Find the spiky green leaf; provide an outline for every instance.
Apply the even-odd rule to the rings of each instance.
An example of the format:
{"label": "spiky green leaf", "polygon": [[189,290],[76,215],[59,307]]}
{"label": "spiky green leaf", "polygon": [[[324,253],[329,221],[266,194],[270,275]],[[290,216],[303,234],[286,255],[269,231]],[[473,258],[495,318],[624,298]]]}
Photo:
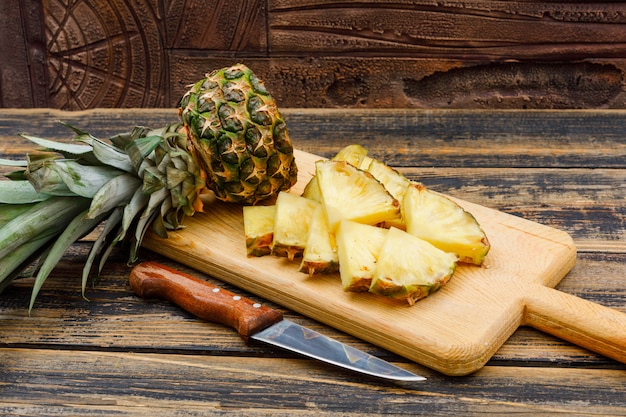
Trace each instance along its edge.
{"label": "spiky green leaf", "polygon": [[90,146],[73,143],[66,143],[37,137],[24,134],[20,134],[20,136],[40,146],[46,150],[50,150],[59,152],[65,155],[81,156],[89,153],[93,150]]}
{"label": "spiky green leaf", "polygon": [[12,160],[0,158],[0,165],[4,166],[19,167],[27,167],[28,163],[28,161],[24,160]]}
{"label": "spiky green leaf", "polygon": [[128,154],[109,144],[99,139],[94,139],[92,142],[94,156],[104,164],[117,168],[126,172],[134,172],[135,168]]}
{"label": "spiky green leaf", "polygon": [[139,187],[129,202],[124,208],[123,217],[121,225],[121,229],[118,235],[115,239],[115,242],[122,241],[125,237],[127,232],[135,220],[148,204],[150,196],[142,191]]}
{"label": "spiky green leaf", "polygon": [[113,179],[126,173],[113,167],[101,166],[86,166],[70,160],[55,161],[51,166],[61,177],[70,190],[80,196],[88,198],[94,198],[96,194],[102,187]]}
{"label": "spiky green leaf", "polygon": [[135,126],[130,132],[126,132],[112,136],[109,139],[113,145],[120,149],[125,150],[127,146],[137,139],[143,137],[147,136],[150,129],[146,127],[142,126]]}
{"label": "spiky green leaf", "polygon": [[138,258],[138,251],[141,244],[149,226],[152,222],[158,215],[158,211],[154,210],[149,215],[145,217],[141,217],[137,223],[135,234],[135,240],[134,245],[131,246],[131,250],[129,262],[134,263]]}
{"label": "spiky green leaf", "polygon": [[[105,258],[102,254],[102,248],[106,243],[110,241],[109,237],[114,229],[119,225],[122,219],[122,215],[123,211],[122,207],[116,207],[107,218],[102,231],[98,236],[92,246],[89,253],[82,272],[82,282],[81,289],[83,298],[85,298],[85,292],[88,279],[94,262],[98,256]],[[98,275],[101,270],[101,265],[98,271]],[[111,249],[114,244],[110,244]]]}
{"label": "spiky green leaf", "polygon": [[107,213],[94,218],[86,218],[88,210],[84,210],[71,220],[63,231],[56,240],[41,266],[34,283],[29,306],[29,313],[32,309],[36,298],[43,284],[53,269],[62,257],[68,247],[95,228],[105,217]]}
{"label": "spiky green leaf", "polygon": [[[74,126],[69,123],[59,119],[58,123],[68,128],[73,131],[76,135],[76,139],[74,140],[81,140],[89,142],[88,138],[93,138],[93,136],[89,133],[81,129]],[[81,138],[83,139],[78,139]]]}
{"label": "spiky green leaf", "polygon": [[41,164],[36,167],[35,165],[31,166],[26,174],[27,179],[33,186],[37,192],[51,195],[62,196],[69,196],[76,195],[67,185],[61,175],[53,167],[54,163],[49,163],[47,164]]}
{"label": "spiky green leaf", "polygon": [[126,146],[125,150],[128,154],[133,165],[138,172],[139,169],[144,160],[158,147],[162,140],[159,136],[150,136],[146,137],[138,138],[131,142]]}
{"label": "spiky green leaf", "polygon": [[123,174],[112,179],[102,186],[93,197],[88,217],[93,218],[97,217],[102,213],[108,212],[118,206],[122,206],[128,203],[137,189],[141,187],[141,180],[130,174]]}
{"label": "spiky green leaf", "polygon": [[46,246],[56,235],[45,235],[45,236],[26,242],[0,259],[0,292],[14,279],[18,277],[27,266],[37,257],[41,254],[41,250],[46,248]]}
{"label": "spiky green leaf", "polygon": [[160,171],[156,166],[147,166],[143,171],[143,189],[144,193],[149,194],[153,193],[157,191],[166,187],[166,183],[167,179],[165,174]]}
{"label": "spiky green leaf", "polygon": [[23,204],[39,202],[49,199],[51,196],[48,194],[37,192],[30,182],[25,180],[20,181],[0,181],[0,203],[7,204]]}
{"label": "spiky green leaf", "polygon": [[173,188],[177,186],[187,179],[191,174],[186,171],[186,170],[171,166],[166,167],[167,188]]}
{"label": "spiky green leaf", "polygon": [[0,228],[5,224],[11,220],[19,216],[25,212],[32,207],[36,203],[25,203],[23,204],[0,204]]}
{"label": "spiky green leaf", "polygon": [[167,189],[163,188],[163,189],[157,191],[151,194],[150,194],[148,203],[145,208],[144,211],[140,217],[143,218],[149,217],[154,212],[161,206],[162,202],[170,197],[170,193]]}
{"label": "spiky green leaf", "polygon": [[58,233],[65,228],[69,218],[73,218],[78,213],[87,208],[89,204],[89,200],[78,197],[54,197],[47,200],[35,204],[19,216],[9,221],[0,228],[0,241],[2,244],[0,247],[0,259],[23,244],[31,240],[37,239],[50,234],[54,234]]}

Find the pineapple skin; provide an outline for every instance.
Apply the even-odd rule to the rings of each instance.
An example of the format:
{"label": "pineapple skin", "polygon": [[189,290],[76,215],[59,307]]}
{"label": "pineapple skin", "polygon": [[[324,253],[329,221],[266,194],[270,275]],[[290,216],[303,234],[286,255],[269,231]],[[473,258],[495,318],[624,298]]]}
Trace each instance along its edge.
{"label": "pineapple skin", "polygon": [[249,68],[241,63],[231,67],[213,71],[204,78],[192,85],[182,98],[179,114],[186,127],[190,142],[189,150],[207,174],[207,186],[215,193],[217,198],[224,201],[251,204],[274,197],[279,191],[291,188],[297,180],[297,169],[291,141],[284,121],[275,102],[263,84]]}

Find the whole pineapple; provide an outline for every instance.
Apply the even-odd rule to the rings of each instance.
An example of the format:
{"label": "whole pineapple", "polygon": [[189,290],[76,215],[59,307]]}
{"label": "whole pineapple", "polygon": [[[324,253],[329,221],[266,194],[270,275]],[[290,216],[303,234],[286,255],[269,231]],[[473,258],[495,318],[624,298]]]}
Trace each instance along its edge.
{"label": "whole pineapple", "polygon": [[212,72],[192,86],[182,99],[179,114],[185,124],[193,153],[197,153],[202,169],[208,173],[207,185],[221,200],[253,204],[276,195],[279,191],[288,189],[296,182],[297,172],[292,146],[285,123],[278,110],[276,104],[262,83],[249,68],[241,64]]}
{"label": "whole pineapple", "polygon": [[148,227],[164,238],[169,230],[180,228],[184,218],[204,209],[201,195],[211,189],[220,200],[250,204],[274,197],[282,190],[288,190],[297,180],[297,171],[291,141],[275,103],[259,79],[243,64],[213,72],[192,86],[182,99],[179,114],[181,121],[155,130],[137,126],[132,132],[116,135],[106,142],[71,126],[76,135],[72,143],[62,143],[29,136],[23,136],[41,147],[42,152],[30,153],[24,161],[0,161],[0,165],[22,168],[7,176],[11,181],[0,181],[0,291],[40,258],[30,304],[30,309],[42,284],[68,247],[106,220],[102,231],[92,247],[83,271],[83,293],[93,264],[97,263],[101,269],[113,245],[121,241],[131,241],[131,261],[136,260],[136,253]]}

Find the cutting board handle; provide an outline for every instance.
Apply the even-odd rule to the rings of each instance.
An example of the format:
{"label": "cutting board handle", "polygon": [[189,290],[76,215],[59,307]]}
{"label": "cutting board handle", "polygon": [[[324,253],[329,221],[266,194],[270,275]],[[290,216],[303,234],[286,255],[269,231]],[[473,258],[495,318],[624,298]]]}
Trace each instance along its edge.
{"label": "cutting board handle", "polygon": [[522,324],[530,326],[611,358],[626,364],[626,314],[619,311],[578,297],[555,289],[535,284],[531,291],[527,292],[526,308]]}

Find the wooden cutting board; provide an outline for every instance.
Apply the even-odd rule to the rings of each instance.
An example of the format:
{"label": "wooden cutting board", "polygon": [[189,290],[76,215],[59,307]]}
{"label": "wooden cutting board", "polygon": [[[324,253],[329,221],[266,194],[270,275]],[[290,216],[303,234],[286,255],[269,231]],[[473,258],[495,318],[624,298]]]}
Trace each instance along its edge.
{"label": "wooden cutting board", "polygon": [[[272,256],[247,258],[241,206],[213,201],[205,207],[206,212],[187,219],[185,229],[171,233],[167,240],[152,235],[145,237],[144,246],[158,253],[376,345],[449,375],[465,375],[480,369],[520,325],[531,326],[626,363],[626,314],[584,300],[553,289],[575,264],[576,248],[570,236],[562,231],[468,202],[457,201],[476,217],[488,236],[492,246],[483,267],[459,265],[451,281],[439,291],[411,306],[406,303],[367,293],[343,292],[338,274],[312,277],[297,271],[299,263]],[[307,153],[296,151],[300,179],[291,192],[300,194],[314,171],[314,162],[321,158]]]}

